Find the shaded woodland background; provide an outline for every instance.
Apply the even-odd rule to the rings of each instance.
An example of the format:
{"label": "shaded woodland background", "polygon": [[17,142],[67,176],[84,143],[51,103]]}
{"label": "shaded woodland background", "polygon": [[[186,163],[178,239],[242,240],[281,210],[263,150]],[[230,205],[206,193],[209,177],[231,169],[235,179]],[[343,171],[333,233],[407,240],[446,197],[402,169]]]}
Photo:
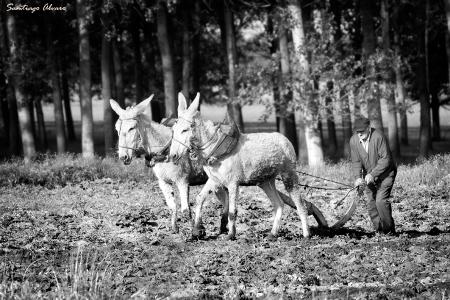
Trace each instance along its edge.
{"label": "shaded woodland background", "polygon": [[[1,1],[0,48],[1,52],[0,119],[1,158],[22,155],[26,162],[47,151],[60,153],[78,151],[85,157],[113,154],[116,145],[114,127],[115,117],[109,106],[109,98],[115,98],[122,106],[134,104],[155,93],[151,108],[154,121],[176,115],[177,92],[192,97],[199,91],[205,104],[224,105],[242,131],[278,130],[291,140],[301,161],[313,166],[320,166],[329,158],[345,157],[355,115],[369,116],[374,127],[384,131],[396,157],[405,156],[405,150],[413,151],[415,157],[424,158],[434,152],[449,152],[448,143],[441,142],[445,128],[441,128],[440,113],[449,109],[450,41],[450,0],[429,1],[387,0],[298,1],[204,0],[143,1],[119,0],[92,1],[86,0],[47,2],[56,7],[65,6],[66,11],[42,11],[43,1]],[[244,123],[242,106],[264,106],[265,116],[276,115],[276,124]],[[417,103],[420,107],[420,128],[408,130],[408,111]],[[52,102],[52,122],[42,108]],[[73,121],[74,109],[81,110],[80,123]],[[32,14],[23,5],[42,8]],[[93,114],[103,114],[101,123],[95,123]],[[101,100],[101,105],[92,105]]]}

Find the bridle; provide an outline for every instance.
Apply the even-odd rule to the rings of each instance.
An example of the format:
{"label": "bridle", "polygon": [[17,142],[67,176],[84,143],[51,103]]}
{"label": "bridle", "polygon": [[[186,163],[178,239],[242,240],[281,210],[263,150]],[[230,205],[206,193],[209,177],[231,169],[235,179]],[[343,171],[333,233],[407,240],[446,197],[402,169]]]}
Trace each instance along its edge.
{"label": "bridle", "polygon": [[[124,120],[135,120],[136,122],[136,129],[135,135],[133,140],[137,139],[136,138],[136,135],[139,135],[137,141],[137,145],[139,146],[140,142],[142,145],[142,149],[143,147],[145,151],[145,145],[143,145],[143,139],[142,135],[139,130],[140,125],[138,117],[135,117],[131,118],[124,118],[126,119],[119,118],[120,122],[121,121],[118,133],[119,133],[119,137],[120,136],[122,128],[122,124]],[[167,144],[163,145],[157,145],[151,146],[151,147],[156,148],[162,148],[162,150],[154,154],[159,155],[160,155],[164,152],[169,148],[171,144],[171,139]],[[140,147],[131,147],[122,145],[119,144],[118,147],[121,148],[128,149],[136,151],[140,150]],[[150,149],[150,145],[149,144],[149,150],[152,150]],[[147,153],[149,154],[153,154],[154,153]]]}
{"label": "bridle", "polygon": [[[128,120],[136,120],[136,126],[137,127],[139,121],[137,117],[132,117],[134,118],[124,118],[126,119],[119,118],[120,122],[121,120],[120,126],[118,132],[120,138],[121,134],[121,133],[123,121]],[[139,148],[133,147],[124,146],[119,144],[118,147],[121,148],[128,149],[136,151],[140,149]],[[139,133],[139,140],[142,140],[142,138],[138,131],[137,128],[136,129],[136,130],[134,138],[136,138],[136,134],[137,136]],[[139,145],[139,142],[138,143]]]}
{"label": "bridle", "polygon": [[[220,127],[220,125],[218,125],[215,130],[213,134],[211,136],[205,143],[201,145],[197,145],[193,140],[197,139],[195,137],[191,140],[189,145],[185,142],[179,140],[174,137],[172,131],[172,139],[183,146],[188,150],[191,160],[197,160],[198,158],[198,152],[203,151],[206,149],[216,141],[217,141],[218,137],[218,131]],[[197,128],[193,125],[195,125],[195,121],[191,121],[186,119],[182,117],[177,118],[182,119],[191,124],[191,128]],[[214,149],[205,159],[207,160],[213,155],[214,151]],[[178,160],[182,157],[178,157],[177,160]]]}

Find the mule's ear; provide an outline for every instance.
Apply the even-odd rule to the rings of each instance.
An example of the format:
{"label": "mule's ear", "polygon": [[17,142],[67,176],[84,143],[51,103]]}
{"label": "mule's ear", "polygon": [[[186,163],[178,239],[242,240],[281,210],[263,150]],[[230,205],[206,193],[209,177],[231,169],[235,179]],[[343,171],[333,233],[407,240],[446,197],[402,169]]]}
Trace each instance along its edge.
{"label": "mule's ear", "polygon": [[183,94],[180,91],[178,94],[178,115],[179,115],[185,111],[187,107],[187,103],[185,98]]}
{"label": "mule's ear", "polygon": [[112,99],[110,99],[110,104],[113,111],[117,113],[116,114],[120,116],[124,111],[116,101]]}
{"label": "mule's ear", "polygon": [[135,108],[136,114],[140,114],[145,112],[154,96],[154,94],[152,94],[146,99],[141,102],[135,106]]}
{"label": "mule's ear", "polygon": [[199,107],[200,94],[199,91],[196,95],[195,99],[192,102],[188,109],[191,112],[195,112],[197,111]]}

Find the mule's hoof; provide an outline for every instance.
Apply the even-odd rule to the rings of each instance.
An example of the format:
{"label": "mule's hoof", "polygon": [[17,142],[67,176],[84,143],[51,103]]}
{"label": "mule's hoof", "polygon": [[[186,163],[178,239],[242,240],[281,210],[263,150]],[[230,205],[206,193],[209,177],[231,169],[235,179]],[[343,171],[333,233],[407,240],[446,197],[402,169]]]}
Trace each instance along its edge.
{"label": "mule's hoof", "polygon": [[173,234],[175,234],[179,233],[179,229],[178,225],[173,225],[175,226],[172,226],[171,230]]}
{"label": "mule's hoof", "polygon": [[226,234],[228,235],[224,236],[223,240],[226,241],[231,241],[236,240],[236,239],[235,235]]}
{"label": "mule's hoof", "polygon": [[271,233],[269,233],[266,238],[267,241],[269,241],[273,242],[277,240],[278,238],[278,236]]}

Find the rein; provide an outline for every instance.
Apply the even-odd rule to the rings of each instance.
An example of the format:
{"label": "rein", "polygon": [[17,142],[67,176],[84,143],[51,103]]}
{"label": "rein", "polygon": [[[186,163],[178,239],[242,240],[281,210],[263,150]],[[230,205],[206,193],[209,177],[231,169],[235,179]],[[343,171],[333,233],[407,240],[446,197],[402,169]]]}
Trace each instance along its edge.
{"label": "rein", "polygon": [[[222,123],[221,121],[221,123],[217,125],[214,132],[206,142],[201,145],[197,145],[192,140],[190,144],[188,144],[177,139],[172,135],[172,139],[187,148],[188,152],[190,152],[190,155],[192,160],[196,160],[198,159],[194,152],[203,151],[205,150],[215,142],[219,139],[218,134],[220,128]],[[220,147],[223,143],[225,140],[224,138],[214,146],[211,152],[204,157],[208,162],[212,157],[213,157],[215,153]],[[179,117],[179,119],[182,119],[189,123],[195,126],[195,122],[193,121],[188,120],[182,117]],[[193,126],[191,127],[195,128],[197,127]],[[227,136],[226,134],[224,133]]]}
{"label": "rein", "polygon": [[[135,136],[136,138],[136,135],[139,135],[139,139],[143,144],[143,140],[142,135],[138,129],[139,125],[140,125],[139,120],[139,118],[135,117],[133,118],[129,118],[123,119],[119,118],[120,121],[122,121],[120,125],[119,132],[119,137],[122,129],[122,122],[125,120],[136,120],[137,123]],[[170,147],[172,139],[170,139],[168,143],[165,145],[161,145],[151,146],[154,148],[163,148],[160,151],[155,153],[151,152],[148,154],[155,156],[161,155]],[[120,145],[118,145],[118,147],[132,150],[137,151],[141,148],[137,147],[132,147]],[[144,150],[145,149],[145,145],[143,145]],[[149,146],[150,151],[151,149],[150,144]]]}

